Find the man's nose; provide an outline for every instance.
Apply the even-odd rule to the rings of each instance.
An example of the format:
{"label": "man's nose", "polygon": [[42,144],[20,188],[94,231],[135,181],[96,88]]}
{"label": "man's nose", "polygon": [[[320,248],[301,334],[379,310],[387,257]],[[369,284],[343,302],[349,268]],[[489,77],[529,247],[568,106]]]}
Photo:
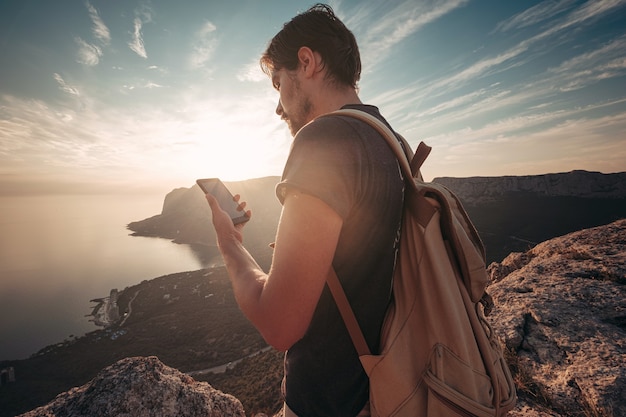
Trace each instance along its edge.
{"label": "man's nose", "polygon": [[279,99],[279,101],[275,111],[278,116],[282,116],[284,112],[283,109],[282,105],[280,101]]}

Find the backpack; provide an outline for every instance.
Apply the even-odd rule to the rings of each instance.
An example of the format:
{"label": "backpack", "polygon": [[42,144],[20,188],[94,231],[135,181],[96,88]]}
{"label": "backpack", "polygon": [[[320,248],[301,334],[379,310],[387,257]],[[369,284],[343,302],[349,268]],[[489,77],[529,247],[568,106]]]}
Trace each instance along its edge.
{"label": "backpack", "polygon": [[354,117],[370,124],[385,138],[397,157],[406,183],[400,243],[393,275],[392,297],[381,332],[380,354],[372,355],[334,270],[328,278],[327,283],[336,302],[370,382],[370,410],[373,417],[503,416],[515,406],[516,394],[514,383],[496,335],[484,316],[489,314],[493,304],[485,289],[488,282],[484,245],[457,197],[441,184],[423,182],[419,169],[431,150],[422,141],[410,163],[408,157],[410,148],[404,139],[406,152],[393,132],[377,118],[359,110],[343,109],[330,114]]}

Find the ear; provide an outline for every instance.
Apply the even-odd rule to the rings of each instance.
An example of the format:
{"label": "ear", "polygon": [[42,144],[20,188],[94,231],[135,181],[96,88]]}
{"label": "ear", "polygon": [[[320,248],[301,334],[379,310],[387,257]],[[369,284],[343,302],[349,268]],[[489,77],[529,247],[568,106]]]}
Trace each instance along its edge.
{"label": "ear", "polygon": [[313,51],[308,47],[302,46],[298,51],[298,57],[300,69],[302,70],[307,78],[311,77],[322,69],[322,62],[321,55],[318,53]]}

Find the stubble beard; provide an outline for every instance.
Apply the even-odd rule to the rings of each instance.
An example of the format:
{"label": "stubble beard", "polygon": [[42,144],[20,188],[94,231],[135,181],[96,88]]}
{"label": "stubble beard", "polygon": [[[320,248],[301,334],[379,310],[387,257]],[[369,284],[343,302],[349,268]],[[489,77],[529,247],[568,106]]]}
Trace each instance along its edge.
{"label": "stubble beard", "polygon": [[296,80],[294,95],[300,96],[296,107],[295,105],[294,111],[289,114],[284,115],[292,136],[293,138],[299,130],[311,120],[311,116],[313,106],[309,97],[304,95],[301,90],[299,82]]}
{"label": "stubble beard", "polygon": [[295,136],[298,131],[305,125],[310,121],[310,116],[312,105],[308,98],[304,98],[296,113],[292,115],[288,115],[287,120],[288,125],[292,136]]}

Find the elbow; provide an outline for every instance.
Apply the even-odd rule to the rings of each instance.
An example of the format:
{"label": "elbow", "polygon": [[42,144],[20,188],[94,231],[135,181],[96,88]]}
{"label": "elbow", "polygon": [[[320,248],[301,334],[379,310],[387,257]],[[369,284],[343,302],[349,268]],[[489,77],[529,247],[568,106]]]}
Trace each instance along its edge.
{"label": "elbow", "polygon": [[280,352],[284,352],[288,351],[291,347],[293,345],[284,344],[286,343],[281,343],[265,339],[268,344],[274,349]]}
{"label": "elbow", "polygon": [[261,333],[265,341],[271,346],[275,349],[281,352],[284,352],[288,350],[297,342],[303,337],[305,332],[289,332],[279,329],[276,331],[272,331],[268,330]]}

